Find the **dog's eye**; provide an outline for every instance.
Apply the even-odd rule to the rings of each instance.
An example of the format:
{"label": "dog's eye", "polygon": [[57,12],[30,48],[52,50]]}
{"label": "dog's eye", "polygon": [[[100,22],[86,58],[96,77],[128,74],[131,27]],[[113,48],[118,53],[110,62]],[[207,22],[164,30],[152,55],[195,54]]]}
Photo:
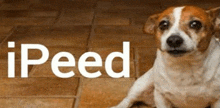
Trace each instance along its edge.
{"label": "dog's eye", "polygon": [[159,23],[159,27],[161,30],[165,30],[169,28],[169,21],[162,21]]}
{"label": "dog's eye", "polygon": [[198,30],[202,27],[202,23],[199,21],[191,21],[189,27],[190,25],[190,28],[197,30]]}

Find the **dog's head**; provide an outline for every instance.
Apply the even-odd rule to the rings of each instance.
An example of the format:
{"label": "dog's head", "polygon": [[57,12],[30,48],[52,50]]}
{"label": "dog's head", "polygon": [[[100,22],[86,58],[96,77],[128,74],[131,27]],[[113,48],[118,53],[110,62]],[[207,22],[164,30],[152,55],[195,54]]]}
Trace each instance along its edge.
{"label": "dog's head", "polygon": [[146,33],[151,34],[156,36],[156,40],[157,46],[161,51],[166,52],[174,56],[180,56],[185,54],[188,52],[198,51],[203,52],[208,48],[211,39],[214,33],[220,30],[219,23],[220,7],[209,10],[204,10],[198,7],[192,6],[183,6],[181,7],[172,7],[167,9],[161,13],[150,16],[147,21],[144,27],[145,34]]}

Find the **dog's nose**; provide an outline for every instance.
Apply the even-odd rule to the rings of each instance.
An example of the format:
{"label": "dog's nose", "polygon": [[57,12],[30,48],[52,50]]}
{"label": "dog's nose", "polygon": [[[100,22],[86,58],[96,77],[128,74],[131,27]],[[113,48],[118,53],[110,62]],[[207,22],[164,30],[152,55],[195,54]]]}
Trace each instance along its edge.
{"label": "dog's nose", "polygon": [[184,40],[179,36],[175,35],[174,36],[170,36],[167,40],[167,44],[171,47],[180,47],[183,43]]}

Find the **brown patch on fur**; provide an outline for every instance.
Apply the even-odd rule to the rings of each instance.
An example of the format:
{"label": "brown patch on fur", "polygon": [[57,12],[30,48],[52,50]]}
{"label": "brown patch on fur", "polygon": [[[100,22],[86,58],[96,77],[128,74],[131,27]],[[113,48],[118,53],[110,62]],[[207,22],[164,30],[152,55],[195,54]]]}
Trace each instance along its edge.
{"label": "brown patch on fur", "polygon": [[160,38],[161,40],[161,36],[163,33],[164,32],[160,30],[159,31],[158,26],[161,20],[165,17],[168,19],[173,21],[174,23],[174,19],[172,15],[173,13],[173,9],[176,7],[171,7],[167,9],[166,10],[159,14],[155,14],[149,17],[147,20],[143,29],[144,33],[151,34],[151,35],[155,35],[155,38],[158,49],[159,48],[161,47],[161,43]]}
{"label": "brown patch on fur", "polygon": [[214,24],[215,26],[215,30],[220,31],[220,7],[216,7],[218,8],[215,8],[205,11],[209,14],[210,18]]}
{"label": "brown patch on fur", "polygon": [[160,14],[155,14],[151,16],[147,19],[147,20],[144,27],[143,28],[144,33],[148,34],[153,35],[155,34],[156,22],[156,21],[158,18]]}
{"label": "brown patch on fur", "polygon": [[156,32],[155,37],[156,44],[157,48],[161,49],[161,39],[160,41],[162,33],[163,32]]}
{"label": "brown patch on fur", "polygon": [[189,28],[189,24],[183,24],[186,26],[182,26],[180,27],[182,31],[184,31],[192,40],[191,32],[190,34]]}
{"label": "brown patch on fur", "polygon": [[164,31],[161,31],[158,27],[158,26],[162,19],[163,21],[164,18],[169,19],[170,25],[171,28],[173,21],[174,23],[173,10],[175,7],[171,7],[167,9],[162,12],[158,18],[156,22],[155,30],[155,34],[156,44],[159,49],[161,49],[161,37]]}
{"label": "brown patch on fur", "polygon": [[157,25],[164,17],[169,17],[173,19],[175,18],[172,17],[173,11],[175,7],[171,7],[167,9],[162,12],[159,17],[157,21]]}
{"label": "brown patch on fur", "polygon": [[[209,45],[211,40],[212,35],[207,35],[209,36],[205,36],[202,38],[200,40],[197,47],[199,51],[204,52],[205,52]],[[204,35],[206,35],[205,32]]]}
{"label": "brown patch on fur", "polygon": [[[208,13],[207,15],[206,11],[198,7],[192,6],[185,6],[185,7],[182,11],[180,22],[180,27],[189,37],[190,35],[192,39],[193,38],[192,33],[196,34],[197,35],[196,39],[197,38],[198,45],[197,47],[199,51],[204,52],[208,48],[212,35],[211,31],[213,27],[211,26],[213,26],[210,19]],[[203,27],[198,31],[195,30],[190,28],[189,26],[189,22],[193,20],[197,20],[201,21]]]}

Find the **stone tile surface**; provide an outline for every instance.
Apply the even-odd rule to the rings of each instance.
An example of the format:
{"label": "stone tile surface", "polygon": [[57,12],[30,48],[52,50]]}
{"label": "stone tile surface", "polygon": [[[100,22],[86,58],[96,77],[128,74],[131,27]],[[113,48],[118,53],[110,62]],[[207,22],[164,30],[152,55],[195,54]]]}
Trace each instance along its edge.
{"label": "stone tile surface", "polygon": [[116,18],[96,18],[95,20],[95,24],[98,25],[130,25],[130,20],[127,18],[120,18],[114,17]]}
{"label": "stone tile surface", "polygon": [[13,26],[22,25],[37,25],[35,26],[40,25],[52,25],[54,23],[55,19],[56,18],[36,18],[20,17],[12,18],[6,17],[8,18],[1,18],[0,21],[0,25],[9,25]]}
{"label": "stone tile surface", "polygon": [[[180,1],[174,0],[90,0],[0,0],[0,87],[0,106],[6,108],[93,108],[104,108],[115,105],[125,97],[129,89],[135,80],[146,72],[152,67],[156,57],[156,48],[154,36],[150,35],[144,34],[142,29],[149,16],[162,12],[165,9],[172,6],[195,5],[208,9],[215,7],[220,6],[219,0],[204,1],[198,0],[182,0]],[[120,78],[118,79],[110,78],[106,72],[104,64],[107,56],[112,52],[122,52],[122,46],[124,41],[130,41],[130,78]],[[49,51],[49,58],[46,63],[38,65],[32,65],[28,67],[29,78],[20,78],[21,70],[21,44],[43,44]],[[54,55],[61,51],[69,52],[75,57],[76,63],[76,67],[59,67],[60,71],[64,72],[75,71],[75,77],[64,79],[56,77],[51,70],[51,61]],[[81,75],[78,69],[78,61],[81,55],[89,51],[99,53],[102,59],[102,67],[86,67],[86,70],[91,73],[100,70],[103,75],[98,78],[92,79],[88,79]],[[8,64],[8,52],[15,52],[15,72],[16,78],[7,78]],[[112,64],[113,71],[118,72],[122,71],[122,60],[119,58],[115,58]],[[42,55],[39,50],[29,50],[28,55],[28,59],[39,59]],[[7,41],[15,41],[15,48],[8,48]],[[89,57],[87,61],[94,61],[94,58]],[[68,61],[64,56],[60,61]],[[137,108],[150,108],[145,106],[140,106]]]}
{"label": "stone tile surface", "polygon": [[[89,46],[94,47],[99,47],[97,48],[106,47],[120,47],[122,46],[124,41],[129,41],[132,48],[133,47],[155,47],[154,36],[147,35],[143,33],[142,28],[143,30],[143,27],[133,26],[97,26],[95,29],[95,35],[91,37],[91,41],[89,45]],[[102,41],[104,40],[109,40],[107,41]]]}
{"label": "stone tile surface", "polygon": [[22,44],[28,44],[26,43],[33,44],[41,44],[47,46],[60,46],[79,47],[85,47],[87,44],[87,40],[89,33],[90,26],[74,26],[68,27],[70,26],[58,27],[53,27],[43,26],[45,27],[40,26],[36,26],[32,27],[28,26],[19,26],[17,29],[6,41],[13,41],[19,46]]}
{"label": "stone tile surface", "polygon": [[57,108],[72,108],[74,100],[73,98],[62,98],[64,99],[56,98],[1,98],[0,101],[1,107],[8,108],[22,108],[20,107],[25,108],[52,108],[50,107]]}
{"label": "stone tile surface", "polygon": [[154,62],[156,58],[156,48],[138,48],[138,65],[139,71],[138,69],[140,77],[142,75],[146,72],[151,68],[152,68]]}
{"label": "stone tile surface", "polygon": [[88,11],[89,10],[81,11],[70,10],[66,10],[62,12],[60,17],[58,21],[55,25],[91,25],[92,23],[94,12],[90,10]]}
{"label": "stone tile surface", "polygon": [[8,34],[12,31],[13,27],[14,26],[0,26],[0,33],[1,35],[6,34]]}
{"label": "stone tile surface", "polygon": [[55,17],[59,14],[58,13],[57,11],[36,11],[22,10],[4,10],[0,11],[0,17],[9,18],[11,18],[22,17],[20,18],[25,17]]}
{"label": "stone tile surface", "polygon": [[63,79],[57,78],[22,78],[24,79],[19,78],[15,78],[11,79],[7,78],[0,78],[0,87],[2,88],[0,91],[0,97],[18,97],[29,96],[34,97],[32,96],[40,97],[38,96],[51,97],[60,97],[58,96],[65,97],[73,97],[76,95],[77,91],[78,84],[80,79],[76,78]]}
{"label": "stone tile surface", "polygon": [[0,43],[7,37],[5,36],[0,36]]}
{"label": "stone tile surface", "polygon": [[22,2],[24,3],[20,2],[21,3],[16,2],[18,3],[5,3],[1,4],[0,9],[1,10],[24,10],[28,9],[30,4],[28,3]]}
{"label": "stone tile surface", "polygon": [[116,79],[104,78],[100,78],[98,79],[85,79],[83,80],[82,93],[80,98],[79,107],[77,108],[89,108],[87,107],[94,108],[104,108],[109,107],[115,105],[125,97],[129,89],[134,81],[134,79]]}
{"label": "stone tile surface", "polygon": [[[94,47],[102,48],[105,47],[121,47],[123,46],[123,42],[129,42],[130,44],[130,48],[135,47],[155,47],[155,42],[153,41],[155,41],[153,36],[147,36],[141,35],[143,36],[136,35],[130,36],[122,35],[118,35],[116,38],[115,35],[97,35],[93,37],[92,37],[91,41],[89,45],[89,46]],[[105,40],[104,39],[109,41],[102,41]]]}

